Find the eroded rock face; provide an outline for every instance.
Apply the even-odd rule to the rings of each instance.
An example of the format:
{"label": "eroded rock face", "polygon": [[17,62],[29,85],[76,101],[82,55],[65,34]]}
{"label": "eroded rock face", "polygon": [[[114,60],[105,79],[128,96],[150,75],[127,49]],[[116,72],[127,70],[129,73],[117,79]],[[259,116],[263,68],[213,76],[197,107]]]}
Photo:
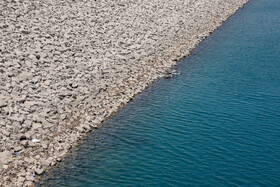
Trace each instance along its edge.
{"label": "eroded rock face", "polygon": [[[0,2],[0,177],[2,186],[19,186],[31,184],[47,167],[55,165],[82,135],[95,128],[106,118],[123,106],[155,80],[162,76],[181,58],[188,55],[193,48],[214,30],[248,0],[143,0],[106,1],[80,0],[73,1],[63,0],[44,0],[40,1],[20,0],[6,0]],[[40,142],[31,141],[35,139]]]}

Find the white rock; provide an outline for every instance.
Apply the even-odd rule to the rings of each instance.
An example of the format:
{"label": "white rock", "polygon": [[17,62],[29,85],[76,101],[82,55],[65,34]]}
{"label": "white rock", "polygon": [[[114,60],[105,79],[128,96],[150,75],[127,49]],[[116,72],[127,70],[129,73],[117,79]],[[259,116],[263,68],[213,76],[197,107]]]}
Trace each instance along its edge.
{"label": "white rock", "polygon": [[37,139],[32,139],[32,142],[35,143],[39,143],[41,141]]}

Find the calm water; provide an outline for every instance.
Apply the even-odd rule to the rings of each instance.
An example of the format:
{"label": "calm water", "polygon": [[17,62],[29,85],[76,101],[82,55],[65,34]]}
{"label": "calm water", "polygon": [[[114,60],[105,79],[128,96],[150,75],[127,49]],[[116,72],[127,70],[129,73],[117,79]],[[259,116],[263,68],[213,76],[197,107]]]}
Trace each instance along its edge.
{"label": "calm water", "polygon": [[211,186],[280,186],[280,49],[280,5],[279,0],[253,0],[227,22],[207,40],[202,43],[192,56],[182,61],[179,65],[182,74],[171,79],[163,79],[158,81],[130,104],[107,122],[98,130],[92,133],[64,162],[43,177],[42,186]]}

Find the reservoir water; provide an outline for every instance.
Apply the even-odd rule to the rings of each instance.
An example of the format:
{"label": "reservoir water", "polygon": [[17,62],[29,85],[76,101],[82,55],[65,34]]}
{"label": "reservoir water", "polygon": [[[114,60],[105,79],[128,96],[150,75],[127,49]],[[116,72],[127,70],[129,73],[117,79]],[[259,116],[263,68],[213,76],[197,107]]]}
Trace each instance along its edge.
{"label": "reservoir water", "polygon": [[181,61],[177,67],[181,69],[181,74],[170,79],[161,79],[135,98],[131,103],[110,119],[99,129],[93,132],[62,162],[49,172],[43,175],[39,186],[170,186],[280,186],[280,5],[279,0],[253,0],[232,17],[197,48],[191,56]]}

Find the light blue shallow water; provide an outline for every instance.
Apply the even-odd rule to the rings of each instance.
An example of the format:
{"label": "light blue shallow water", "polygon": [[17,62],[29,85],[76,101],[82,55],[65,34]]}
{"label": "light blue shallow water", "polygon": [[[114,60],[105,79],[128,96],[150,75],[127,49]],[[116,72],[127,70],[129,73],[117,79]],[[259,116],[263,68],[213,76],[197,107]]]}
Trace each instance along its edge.
{"label": "light blue shallow water", "polygon": [[217,31],[199,46],[192,56],[182,61],[179,65],[182,74],[171,79],[163,79],[158,81],[126,107],[104,124],[99,130],[92,132],[77,149],[52,171],[42,177],[42,186],[211,186],[280,186],[280,49],[280,0],[253,0],[228,21]]}

